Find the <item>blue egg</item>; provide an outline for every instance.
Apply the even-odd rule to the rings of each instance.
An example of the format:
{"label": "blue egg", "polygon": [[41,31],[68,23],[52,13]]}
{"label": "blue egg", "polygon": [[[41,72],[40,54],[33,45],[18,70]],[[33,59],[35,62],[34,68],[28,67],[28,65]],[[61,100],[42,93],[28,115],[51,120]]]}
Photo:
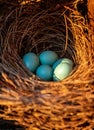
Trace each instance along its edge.
{"label": "blue egg", "polygon": [[37,68],[36,73],[36,75],[41,79],[47,81],[48,81],[52,80],[53,74],[53,69],[48,65],[41,65]]}
{"label": "blue egg", "polygon": [[34,53],[28,52],[30,53],[25,54],[23,57],[23,62],[28,69],[32,72],[34,72],[39,65],[39,60],[38,56]]}
{"label": "blue egg", "polygon": [[42,52],[39,56],[40,62],[42,64],[53,65],[54,62],[58,59],[58,55],[53,51],[46,51]]}
{"label": "blue egg", "polygon": [[58,59],[53,65],[52,68],[54,69],[61,63],[62,59]]}

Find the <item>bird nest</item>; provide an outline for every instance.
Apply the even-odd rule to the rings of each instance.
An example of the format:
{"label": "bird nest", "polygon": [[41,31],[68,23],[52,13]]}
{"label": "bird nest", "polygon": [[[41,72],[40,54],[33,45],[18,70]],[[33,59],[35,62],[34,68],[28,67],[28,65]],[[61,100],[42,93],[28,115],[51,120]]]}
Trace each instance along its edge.
{"label": "bird nest", "polygon": [[[65,6],[61,8],[51,8],[42,10],[39,4],[31,4],[29,5],[24,5],[15,9],[8,14],[2,26],[1,31],[0,37],[1,41],[0,46],[0,115],[3,119],[12,120],[16,123],[24,126],[24,128],[32,130],[68,130],[72,129],[79,130],[87,130],[94,129],[94,86],[94,43],[91,42],[87,25],[85,25],[85,21],[83,17],[80,16],[78,12],[71,9]],[[52,81],[48,82],[40,79],[26,68],[23,63],[22,58],[24,54],[30,51],[37,54],[45,50],[52,50],[56,52],[60,57],[65,57],[70,58],[74,62],[74,66],[73,70],[67,78],[63,80],[56,82]]]}

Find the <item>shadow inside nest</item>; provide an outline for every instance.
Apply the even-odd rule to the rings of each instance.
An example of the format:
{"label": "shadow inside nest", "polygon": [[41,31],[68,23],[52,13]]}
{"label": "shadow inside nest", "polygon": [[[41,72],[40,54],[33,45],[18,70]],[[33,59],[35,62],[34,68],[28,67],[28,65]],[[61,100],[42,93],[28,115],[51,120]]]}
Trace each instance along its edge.
{"label": "shadow inside nest", "polygon": [[0,130],[26,130],[24,128],[18,125],[15,125],[13,121],[6,120],[0,119]]}

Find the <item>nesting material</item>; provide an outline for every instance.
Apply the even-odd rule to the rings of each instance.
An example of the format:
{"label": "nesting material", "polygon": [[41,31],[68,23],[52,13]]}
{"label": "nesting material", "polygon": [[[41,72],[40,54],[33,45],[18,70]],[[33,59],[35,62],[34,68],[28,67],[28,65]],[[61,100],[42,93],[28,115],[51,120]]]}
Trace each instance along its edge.
{"label": "nesting material", "polygon": [[[9,120],[14,120],[16,123],[21,125],[28,130],[72,130],[70,129],[80,130],[82,129],[87,130],[94,129],[94,43],[90,42],[88,27],[84,23],[84,18],[80,16],[78,12],[71,9],[63,5],[62,8],[55,9],[53,8],[42,10],[39,3],[35,3],[37,4],[24,5],[15,9],[9,14],[7,16],[2,26],[1,30],[0,57],[0,117]],[[66,57],[71,59],[74,63],[74,67],[72,72],[69,77],[61,81],[57,82],[46,82],[41,80],[37,77],[25,67],[22,61],[23,55],[30,51],[39,54],[40,52],[47,50],[52,50],[56,52],[60,57]]]}

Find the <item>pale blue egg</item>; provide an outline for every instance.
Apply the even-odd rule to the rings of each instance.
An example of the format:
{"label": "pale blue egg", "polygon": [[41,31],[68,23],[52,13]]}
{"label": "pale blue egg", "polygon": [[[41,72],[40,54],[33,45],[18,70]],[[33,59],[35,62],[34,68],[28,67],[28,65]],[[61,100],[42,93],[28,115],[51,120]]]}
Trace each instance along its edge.
{"label": "pale blue egg", "polygon": [[39,57],[34,53],[28,52],[30,53],[25,54],[23,57],[23,62],[28,69],[32,72],[34,72],[37,68],[39,65]]}
{"label": "pale blue egg", "polygon": [[52,80],[53,74],[53,69],[48,65],[41,65],[37,68],[36,73],[36,75],[41,79],[47,81],[48,81]]}
{"label": "pale blue egg", "polygon": [[72,67],[73,65],[73,61],[71,59],[67,58],[62,58],[61,64],[62,63],[67,63],[71,65]]}
{"label": "pale blue egg", "polygon": [[53,81],[60,81],[60,79],[58,79],[55,75],[54,73],[53,77]]}
{"label": "pale blue egg", "polygon": [[71,65],[72,67],[73,65],[73,64],[72,60],[71,60],[67,58],[62,58],[58,59],[53,65],[52,68],[55,69],[59,64],[63,63],[67,63]]}
{"label": "pale blue egg", "polygon": [[72,70],[72,66],[70,64],[66,63],[62,63],[60,64],[54,69],[53,76],[53,80],[56,81],[62,80],[69,76],[69,75]]}
{"label": "pale blue egg", "polygon": [[58,58],[57,52],[56,54],[54,51],[44,51],[39,55],[40,63],[42,64],[53,65],[54,63]]}

